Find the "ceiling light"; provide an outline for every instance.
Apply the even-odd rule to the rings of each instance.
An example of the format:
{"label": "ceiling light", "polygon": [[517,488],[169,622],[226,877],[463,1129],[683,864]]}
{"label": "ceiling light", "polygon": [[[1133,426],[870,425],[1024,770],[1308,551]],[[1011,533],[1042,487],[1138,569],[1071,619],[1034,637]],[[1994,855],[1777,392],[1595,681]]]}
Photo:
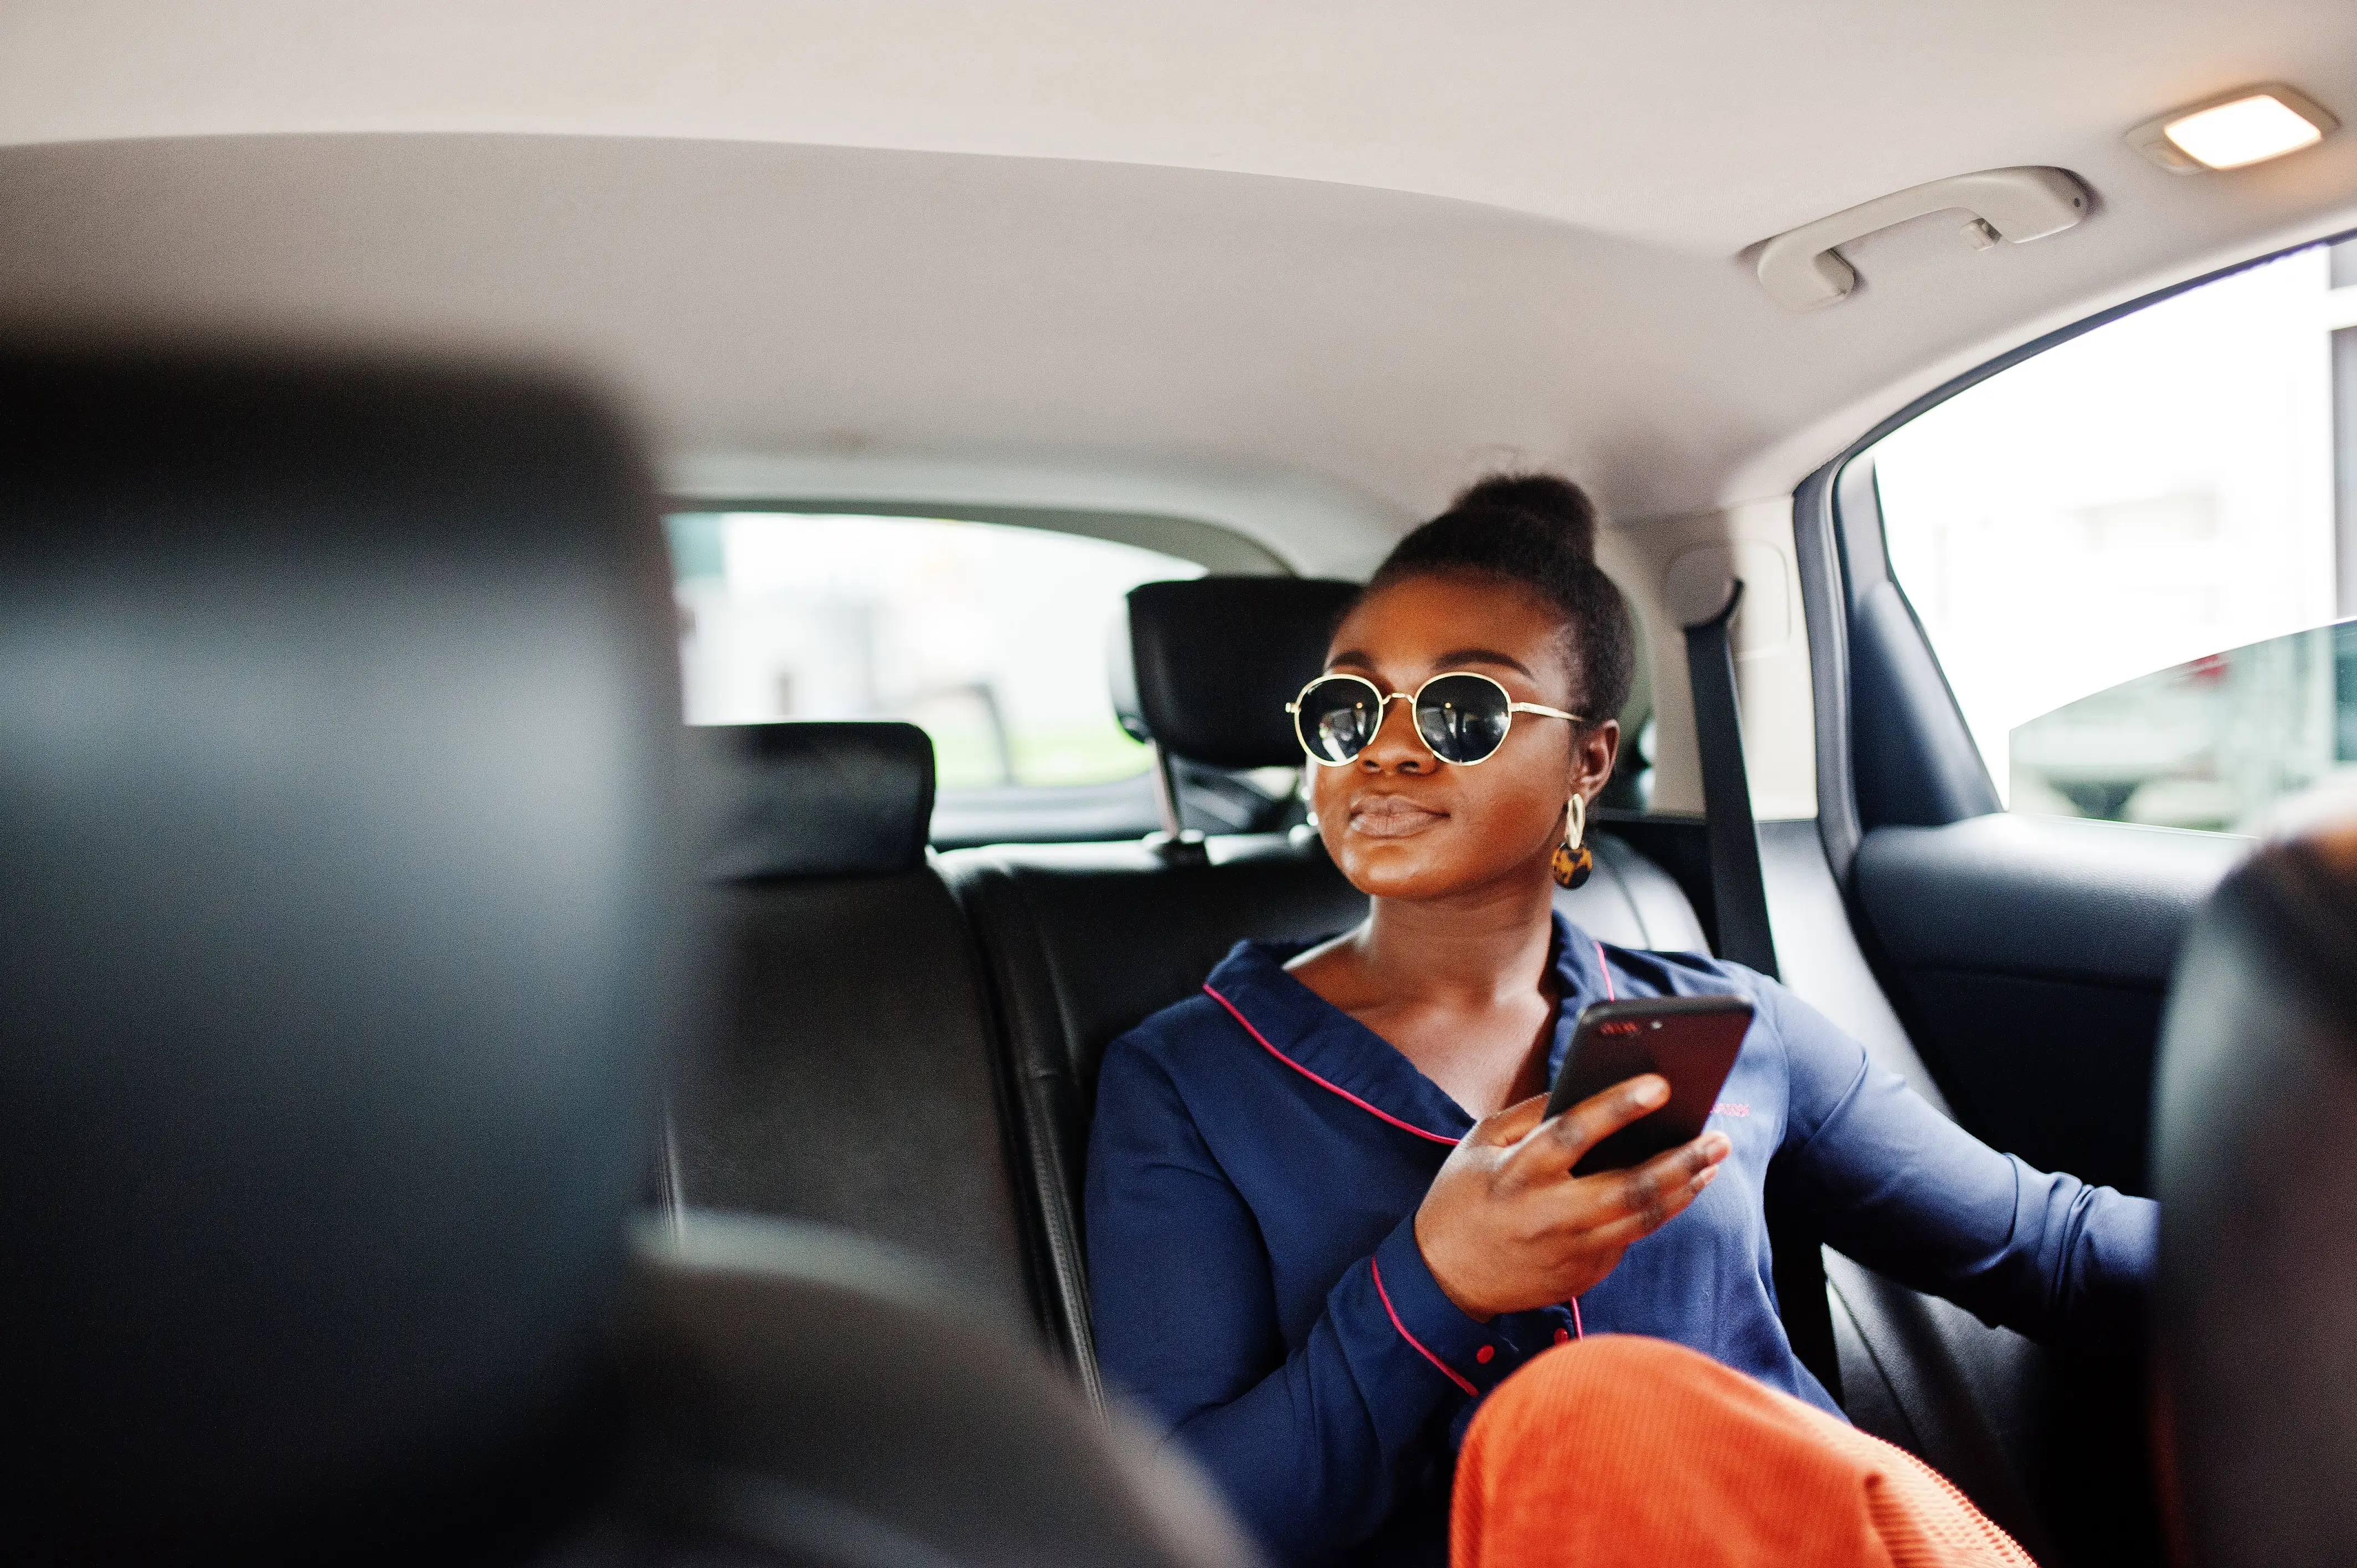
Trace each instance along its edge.
{"label": "ceiling light", "polygon": [[2178,110],[2136,127],[2125,138],[2147,156],[2176,173],[2239,168],[2271,159],[2315,144],[2339,126],[2336,118],[2305,95],[2281,83],[2239,89]]}

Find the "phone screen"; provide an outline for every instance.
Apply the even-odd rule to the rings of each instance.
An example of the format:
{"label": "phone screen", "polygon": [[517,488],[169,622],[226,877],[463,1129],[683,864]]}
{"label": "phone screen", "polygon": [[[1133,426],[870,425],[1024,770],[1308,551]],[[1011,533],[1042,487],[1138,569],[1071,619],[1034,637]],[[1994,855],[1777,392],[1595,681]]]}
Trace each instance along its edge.
{"label": "phone screen", "polygon": [[1742,996],[1723,995],[1640,999],[1593,1004],[1582,1010],[1549,1100],[1546,1114],[1552,1117],[1625,1079],[1647,1072],[1659,1073],[1670,1081],[1672,1092],[1668,1103],[1600,1142],[1573,1167],[1577,1175],[1626,1167],[1701,1135],[1753,1017],[1753,1005]]}

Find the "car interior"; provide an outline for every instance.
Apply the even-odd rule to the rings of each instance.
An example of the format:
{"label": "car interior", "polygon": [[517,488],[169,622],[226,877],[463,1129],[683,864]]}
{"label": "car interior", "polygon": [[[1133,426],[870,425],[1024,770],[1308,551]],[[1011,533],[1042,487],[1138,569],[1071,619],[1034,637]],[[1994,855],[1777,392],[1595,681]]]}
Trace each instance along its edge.
{"label": "car interior", "polygon": [[0,1112],[9,1177],[11,1403],[37,1440],[15,1469],[11,1562],[1251,1563],[1256,1547],[1098,1368],[1082,1197],[1098,1067],[1114,1039],[1196,989],[1237,941],[1327,936],[1367,913],[1318,837],[1287,703],[1323,668],[1329,632],[1393,542],[1488,473],[1555,471],[1588,491],[1641,645],[1620,765],[1592,816],[1596,875],[1556,906],[1604,943],[1728,958],[1775,976],[1985,1143],[2163,1205],[2161,1283],[2142,1344],[2043,1346],[1855,1262],[1767,1190],[1780,1313],[1795,1350],[1858,1427],[1925,1459],[2043,1564],[2333,1563],[2357,1559],[2357,1395],[2345,1159],[2357,1090],[2357,9],[2305,0],[2153,6],[1384,5],[1364,8],[650,5],[27,4],[0,27]]}

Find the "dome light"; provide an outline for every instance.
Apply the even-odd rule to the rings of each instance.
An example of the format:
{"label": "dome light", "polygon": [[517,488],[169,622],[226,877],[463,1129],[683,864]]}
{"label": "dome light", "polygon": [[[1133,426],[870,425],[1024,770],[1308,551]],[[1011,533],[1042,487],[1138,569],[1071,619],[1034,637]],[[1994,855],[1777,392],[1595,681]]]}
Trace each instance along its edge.
{"label": "dome light", "polygon": [[2125,138],[2145,155],[2175,173],[2233,169],[2269,160],[2315,144],[2339,126],[2336,118],[2305,95],[2280,83],[2235,90],[2173,112],[2136,128]]}

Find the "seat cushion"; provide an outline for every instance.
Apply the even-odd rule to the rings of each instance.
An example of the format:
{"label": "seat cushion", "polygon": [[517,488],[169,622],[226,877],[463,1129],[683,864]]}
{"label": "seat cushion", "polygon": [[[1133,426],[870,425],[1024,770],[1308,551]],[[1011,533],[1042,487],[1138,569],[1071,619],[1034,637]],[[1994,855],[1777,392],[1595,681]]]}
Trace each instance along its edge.
{"label": "seat cushion", "polygon": [[937,873],[924,865],[893,875],[738,883],[710,889],[718,949],[704,1052],[683,1071],[672,1105],[679,1201],[687,1206],[830,1223],[907,1247],[1001,1309],[1031,1316],[1025,1228],[1017,1208],[985,999],[963,918]]}
{"label": "seat cushion", "polygon": [[963,851],[943,857],[943,868],[974,924],[1006,1039],[1026,1181],[1043,1235],[1049,1324],[1092,1398],[1102,1401],[1090,1331],[1081,1218],[1082,1182],[1097,1069],[1111,1042],[1147,1015],[1193,993],[1229,947],[1243,938],[1308,938],[1340,929],[1363,917],[1366,901],[1335,870],[1318,844],[1272,837],[1212,840],[1208,862],[1169,861],[1139,844],[1063,845]]}

